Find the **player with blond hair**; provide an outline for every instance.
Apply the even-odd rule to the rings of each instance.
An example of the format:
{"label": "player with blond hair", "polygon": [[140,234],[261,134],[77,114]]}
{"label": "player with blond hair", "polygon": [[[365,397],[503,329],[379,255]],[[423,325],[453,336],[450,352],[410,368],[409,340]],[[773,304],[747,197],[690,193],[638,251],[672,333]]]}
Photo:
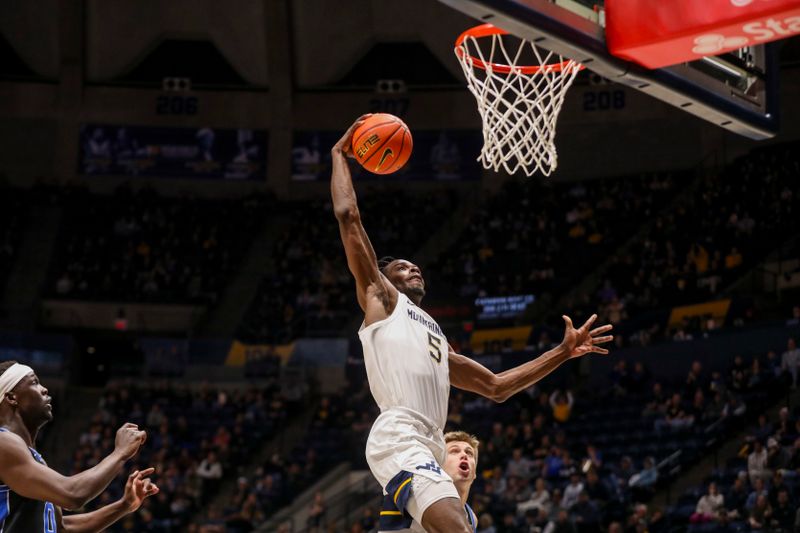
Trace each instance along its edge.
{"label": "player with blond hair", "polygon": [[[477,474],[479,447],[479,440],[475,436],[463,431],[451,431],[444,435],[446,447],[446,459],[442,468],[451,478],[464,508],[464,514],[473,532],[477,530],[477,517],[468,503],[469,492]],[[379,531],[384,532],[392,531],[421,533],[425,531],[419,523],[413,520],[407,512],[400,512],[394,501],[395,493],[386,494],[380,516]],[[410,490],[407,486],[400,489],[397,495],[398,500],[407,498],[406,492]]]}

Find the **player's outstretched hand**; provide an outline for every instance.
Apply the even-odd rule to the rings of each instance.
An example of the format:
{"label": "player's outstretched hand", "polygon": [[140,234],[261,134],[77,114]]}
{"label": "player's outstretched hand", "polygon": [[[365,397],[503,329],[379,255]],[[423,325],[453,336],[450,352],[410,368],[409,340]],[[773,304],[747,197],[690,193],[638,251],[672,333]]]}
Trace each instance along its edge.
{"label": "player's outstretched hand", "polygon": [[332,154],[336,154],[341,153],[348,157],[353,157],[352,150],[352,136],[354,132],[366,119],[373,114],[364,114],[357,119],[344,134],[340,140],[335,144],[331,150]]}
{"label": "player's outstretched hand", "polygon": [[592,329],[590,329],[597,318],[597,314],[593,314],[581,327],[576,329],[573,325],[571,318],[565,315],[562,316],[565,323],[565,331],[562,345],[568,349],[571,358],[576,358],[590,353],[609,354],[608,350],[597,345],[607,343],[613,340],[613,335],[603,335],[614,327],[609,324]]}
{"label": "player's outstretched hand", "polygon": [[140,447],[146,440],[146,432],[138,429],[138,425],[131,423],[126,423],[116,432],[115,447],[115,452],[117,452],[126,460],[134,456],[138,451]]}
{"label": "player's outstretched hand", "polygon": [[136,511],[147,497],[157,494],[161,490],[147,476],[151,475],[154,471],[153,467],[140,471],[134,471],[128,478],[126,483],[122,500],[125,510],[130,513]]}

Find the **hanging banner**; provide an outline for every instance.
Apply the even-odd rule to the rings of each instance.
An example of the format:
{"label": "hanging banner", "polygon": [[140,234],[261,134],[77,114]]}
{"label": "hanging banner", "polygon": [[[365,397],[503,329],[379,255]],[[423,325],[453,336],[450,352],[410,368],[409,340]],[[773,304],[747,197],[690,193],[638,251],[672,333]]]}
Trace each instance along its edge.
{"label": "hanging banner", "polygon": [[202,128],[180,128],[87,124],[81,126],[80,141],[79,173],[83,175],[101,175],[143,177],[191,178],[226,180],[265,180],[266,173],[267,134],[266,130]]}

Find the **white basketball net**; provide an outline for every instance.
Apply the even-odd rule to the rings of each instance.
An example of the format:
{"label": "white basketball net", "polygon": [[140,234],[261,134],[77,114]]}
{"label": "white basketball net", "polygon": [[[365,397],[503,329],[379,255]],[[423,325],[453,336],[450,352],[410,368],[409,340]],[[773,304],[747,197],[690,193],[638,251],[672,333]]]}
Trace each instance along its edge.
{"label": "white basketball net", "polygon": [[[484,146],[478,159],[484,168],[499,171],[502,167],[511,175],[521,168],[529,177],[537,171],[547,176],[557,168],[557,154],[554,142],[557,119],[567,90],[582,67],[579,63],[538,47],[533,42],[507,35],[494,34],[479,38],[467,36],[455,50],[467,79],[469,89],[476,98],[483,125]],[[536,72],[523,73],[524,64],[538,62]],[[510,66],[510,73],[498,72],[492,63]],[[473,58],[480,60],[486,69],[476,65]]]}

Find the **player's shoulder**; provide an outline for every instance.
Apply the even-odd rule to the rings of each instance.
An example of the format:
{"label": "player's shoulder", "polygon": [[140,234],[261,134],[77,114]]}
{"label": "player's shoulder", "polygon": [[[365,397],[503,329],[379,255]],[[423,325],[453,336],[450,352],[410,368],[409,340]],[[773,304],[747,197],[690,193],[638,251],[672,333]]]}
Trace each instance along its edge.
{"label": "player's shoulder", "polygon": [[2,428],[0,431],[0,456],[9,456],[22,451],[27,452],[28,447],[22,437],[11,431],[6,428]]}

